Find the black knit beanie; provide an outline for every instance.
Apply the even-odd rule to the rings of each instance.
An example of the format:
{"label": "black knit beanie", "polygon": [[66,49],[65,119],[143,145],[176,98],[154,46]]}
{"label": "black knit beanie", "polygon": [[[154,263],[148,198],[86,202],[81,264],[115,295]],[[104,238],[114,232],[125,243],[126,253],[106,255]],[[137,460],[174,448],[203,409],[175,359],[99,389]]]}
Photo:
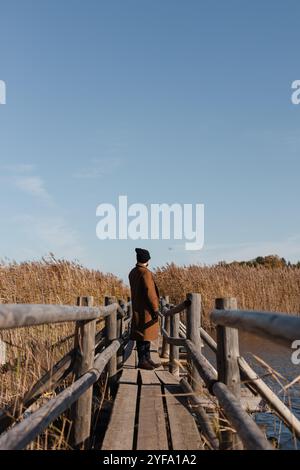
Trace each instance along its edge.
{"label": "black knit beanie", "polygon": [[137,248],[135,249],[137,257],[137,262],[144,263],[148,262],[151,257],[149,251],[141,248]]}

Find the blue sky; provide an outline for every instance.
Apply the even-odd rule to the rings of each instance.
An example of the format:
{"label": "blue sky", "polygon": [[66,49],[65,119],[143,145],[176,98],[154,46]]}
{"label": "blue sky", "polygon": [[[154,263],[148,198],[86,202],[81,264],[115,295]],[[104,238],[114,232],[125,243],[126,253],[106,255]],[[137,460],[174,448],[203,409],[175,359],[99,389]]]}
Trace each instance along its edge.
{"label": "blue sky", "polygon": [[[298,1],[198,0],[181,1],[169,0],[89,0],[85,2],[74,0],[11,0],[0,2],[0,77],[7,85],[7,104],[0,106],[0,189],[1,233],[0,257],[20,260],[37,258],[51,251],[58,257],[77,259],[88,266],[117,274],[125,278],[134,260],[134,246],[142,246],[151,250],[153,267],[172,261],[180,264],[216,262],[220,260],[247,259],[275,252],[293,261],[300,259],[299,177],[300,127],[300,106],[291,104],[291,83],[300,78],[298,46],[300,39],[300,5]],[[179,241],[101,241],[96,238],[96,206],[104,201],[115,205],[120,194],[128,195],[129,203],[203,203],[205,207],[205,247],[200,252],[187,252]]]}

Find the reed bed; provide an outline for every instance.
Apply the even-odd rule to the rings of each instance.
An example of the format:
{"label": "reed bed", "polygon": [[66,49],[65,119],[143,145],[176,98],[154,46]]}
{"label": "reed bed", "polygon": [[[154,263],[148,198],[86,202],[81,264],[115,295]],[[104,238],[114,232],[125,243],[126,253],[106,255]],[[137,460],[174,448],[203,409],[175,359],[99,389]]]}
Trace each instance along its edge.
{"label": "reed bed", "polygon": [[155,270],[155,275],[161,295],[169,295],[171,303],[178,304],[182,301],[186,293],[191,292],[201,293],[202,299],[202,323],[204,327],[210,329],[209,315],[214,306],[214,299],[220,297],[237,297],[238,307],[242,309],[273,311],[299,315],[300,309],[300,269],[296,267],[285,267],[271,268],[263,266],[231,265],[220,265],[208,266],[192,265],[181,267],[174,264],[168,264]]}

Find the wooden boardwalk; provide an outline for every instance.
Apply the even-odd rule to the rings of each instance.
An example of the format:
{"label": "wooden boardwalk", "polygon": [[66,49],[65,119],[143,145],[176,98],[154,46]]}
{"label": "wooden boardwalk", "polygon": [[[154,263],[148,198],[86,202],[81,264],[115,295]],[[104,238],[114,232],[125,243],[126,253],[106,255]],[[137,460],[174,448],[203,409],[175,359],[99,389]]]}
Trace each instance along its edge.
{"label": "wooden boardwalk", "polygon": [[[102,450],[202,450],[203,442],[199,433],[198,428],[185,397],[177,394],[183,394],[184,391],[175,377],[161,366],[153,371],[149,371],[136,368],[137,364],[136,350],[133,349],[124,364],[123,371],[119,381],[119,385],[108,427],[102,445]],[[152,348],[151,355],[154,361],[159,362],[158,351]]]}

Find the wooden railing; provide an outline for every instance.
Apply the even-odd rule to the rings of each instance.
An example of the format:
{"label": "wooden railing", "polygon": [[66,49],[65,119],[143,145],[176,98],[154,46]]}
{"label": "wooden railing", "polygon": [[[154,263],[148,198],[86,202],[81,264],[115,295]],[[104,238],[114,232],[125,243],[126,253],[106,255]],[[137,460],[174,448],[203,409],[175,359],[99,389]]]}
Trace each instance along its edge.
{"label": "wooden railing", "polygon": [[[241,311],[237,309],[237,303],[235,298],[228,298],[216,299],[215,308],[211,314],[211,319],[216,325],[217,342],[201,327],[201,295],[196,293],[187,295],[186,301],[175,307],[169,304],[167,299],[161,299],[161,331],[164,338],[164,353],[168,354],[168,344],[170,359],[169,371],[178,376],[179,347],[185,347],[191,372],[189,385],[181,381],[187,392],[192,390],[191,398],[199,408],[199,401],[197,394],[200,382],[204,383],[209,393],[217,398],[222,411],[233,428],[236,432],[226,429],[220,433],[220,448],[269,449],[273,448],[255,422],[241,406],[240,397],[241,381],[250,389],[252,393],[260,395],[297,438],[300,438],[300,421],[285,404],[268,386],[257,374],[239,353],[239,345],[238,330],[248,331],[291,347],[291,343],[296,339],[300,339],[300,318],[283,314],[263,312]],[[202,340],[216,355],[217,371],[201,352]],[[212,442],[211,429],[208,425],[204,430],[208,439]],[[186,309],[185,324],[180,321],[179,313]],[[202,420],[209,424],[209,420],[205,416],[205,412],[201,408]]]}
{"label": "wooden railing", "polygon": [[[47,428],[54,420],[71,407],[72,435],[72,447],[77,448],[88,448],[91,428],[92,404],[92,386],[99,378],[103,371],[107,368],[109,387],[113,387],[118,368],[121,364],[120,351],[128,339],[128,329],[132,315],[130,302],[117,301],[110,297],[105,299],[105,306],[93,306],[93,297],[79,297],[76,306],[11,304],[0,304],[0,329],[4,329],[39,325],[44,324],[75,321],[74,348],[70,351],[49,371],[16,403],[0,412],[0,430],[2,431],[15,422],[16,418],[14,411],[19,408],[19,414],[42,395],[46,391],[55,389],[59,383],[72,372],[75,380],[71,385],[26,418],[0,435],[0,449],[21,449],[25,447]],[[105,320],[105,328],[96,334],[96,323],[100,320]]]}

